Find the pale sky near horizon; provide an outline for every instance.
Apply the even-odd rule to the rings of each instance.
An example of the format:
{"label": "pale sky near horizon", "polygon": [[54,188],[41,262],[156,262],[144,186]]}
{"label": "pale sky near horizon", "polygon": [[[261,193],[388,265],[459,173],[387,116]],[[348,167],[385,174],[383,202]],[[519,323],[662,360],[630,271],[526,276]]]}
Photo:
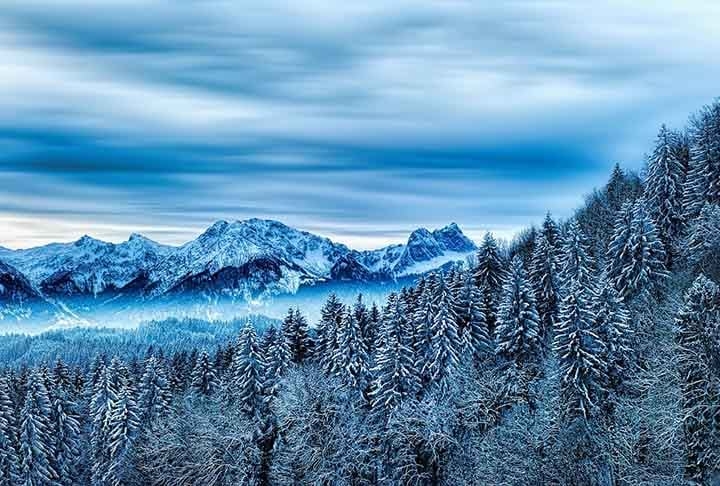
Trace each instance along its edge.
{"label": "pale sky near horizon", "polygon": [[695,1],[621,2],[531,1],[487,2],[467,1],[373,0],[356,3],[316,0],[250,2],[155,0],[4,0],[0,10],[0,245],[13,248],[74,240],[85,234],[118,243],[136,231],[163,243],[178,244],[191,240],[217,219],[269,218],[329,237],[355,248],[372,248],[405,241],[409,232],[421,226],[433,229],[455,221],[476,241],[486,229],[506,238],[527,225],[540,222],[548,210],[560,218],[569,215],[587,193],[604,182],[615,162],[639,170],[661,123],[681,129],[692,112],[715,99],[720,71],[720,3]]}

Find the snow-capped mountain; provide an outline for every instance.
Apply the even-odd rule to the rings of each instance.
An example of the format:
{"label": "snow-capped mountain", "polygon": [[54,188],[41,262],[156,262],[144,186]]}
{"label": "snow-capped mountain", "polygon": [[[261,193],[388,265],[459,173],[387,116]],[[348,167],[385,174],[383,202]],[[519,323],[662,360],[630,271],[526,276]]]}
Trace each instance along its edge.
{"label": "snow-capped mountain", "polygon": [[52,304],[48,302],[26,277],[14,267],[0,260],[0,321],[11,320],[25,320],[36,317],[39,313],[47,317],[56,310]]}
{"label": "snow-capped mountain", "polygon": [[359,261],[374,273],[382,273],[396,277],[425,273],[453,261],[462,261],[473,253],[477,248],[475,244],[464,235],[456,223],[452,223],[447,226],[431,232],[424,228],[413,230],[406,245],[393,245],[377,250],[362,252]]}
{"label": "snow-capped mountain", "polygon": [[90,295],[94,296],[119,290],[136,280],[145,271],[155,266],[169,254],[172,247],[161,245],[138,234],[134,234],[126,241],[119,244],[108,243],[86,236],[72,243],[55,243],[30,249],[13,251],[4,248],[0,249],[0,257],[20,270],[45,295],[55,296]]}
{"label": "snow-capped mountain", "polygon": [[165,246],[137,234],[117,245],[85,236],[72,243],[56,243],[24,250],[12,250],[0,247],[0,259],[4,261],[0,275],[6,310],[11,308],[22,314],[25,301],[40,302],[67,315],[87,313],[104,306],[128,310],[139,302],[155,305],[183,302],[206,303],[228,298],[233,302],[254,302],[269,297],[296,293],[302,287],[338,282],[363,284],[389,282],[434,270],[454,261],[463,261],[476,250],[475,244],[465,236],[455,223],[434,231],[422,228],[412,232],[406,244],[398,244],[375,250],[357,251],[323,237],[295,229],[276,221],[256,219],[232,222],[218,221],[197,238],[179,247]]}
{"label": "snow-capped mountain", "polygon": [[309,283],[328,278],[335,262],[350,251],[347,247],[310,233],[298,230],[272,220],[251,219],[232,223],[218,221],[196,239],[176,249],[149,271],[147,291],[152,297],[167,293],[217,290],[228,294],[239,295],[249,292],[254,294],[268,291],[272,293],[295,293],[302,283]]}

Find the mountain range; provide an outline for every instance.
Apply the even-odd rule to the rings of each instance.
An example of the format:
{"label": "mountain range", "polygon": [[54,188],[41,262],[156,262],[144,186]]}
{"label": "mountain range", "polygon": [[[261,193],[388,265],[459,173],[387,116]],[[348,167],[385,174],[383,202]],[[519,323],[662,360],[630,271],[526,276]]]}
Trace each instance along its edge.
{"label": "mountain range", "polygon": [[463,261],[476,250],[476,246],[455,223],[433,231],[422,228],[411,232],[406,244],[397,244],[374,250],[357,251],[323,237],[293,228],[273,220],[249,219],[235,222],[217,221],[194,240],[177,247],[162,245],[138,234],[132,234],[127,241],[117,244],[101,241],[86,235],[72,243],[54,243],[30,249],[14,250],[0,247],[0,321],[61,314],[73,314],[73,309],[97,307],[120,301],[160,302],[180,298],[201,300],[227,298],[241,301],[297,292],[301,287],[330,282],[382,282],[424,273],[456,261]]}

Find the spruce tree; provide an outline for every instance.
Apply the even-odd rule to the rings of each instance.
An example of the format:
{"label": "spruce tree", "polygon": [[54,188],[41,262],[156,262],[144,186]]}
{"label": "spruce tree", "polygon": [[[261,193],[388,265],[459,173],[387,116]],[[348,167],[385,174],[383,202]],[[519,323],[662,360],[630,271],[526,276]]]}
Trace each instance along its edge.
{"label": "spruce tree", "polygon": [[605,393],[604,385],[607,366],[605,359],[606,348],[597,332],[593,318],[593,307],[592,294],[578,280],[571,282],[560,306],[559,320],[554,341],[554,349],[558,356],[563,404],[562,416],[569,423],[576,419],[588,420],[595,412]]}
{"label": "spruce tree", "polygon": [[111,486],[121,486],[129,483],[128,475],[132,473],[131,454],[133,445],[140,428],[140,422],[134,389],[129,383],[121,384],[116,400],[111,403],[108,416],[108,467],[102,481]]}
{"label": "spruce tree", "polygon": [[689,169],[684,187],[683,202],[685,221],[691,221],[696,218],[705,203],[720,204],[720,102],[716,101],[711,105],[705,107],[691,119],[690,134],[691,139]]}
{"label": "spruce tree", "polygon": [[720,318],[720,291],[715,283],[708,279],[703,275],[699,275],[685,295],[684,304],[677,317],[678,339],[680,350],[680,375],[682,379],[682,420],[686,458],[686,476],[702,484],[708,484],[720,474],[720,392],[720,366],[718,362],[718,352],[717,337],[712,335],[717,329],[717,323]]}
{"label": "spruce tree", "polygon": [[567,286],[572,282],[577,282],[580,286],[585,288],[592,292],[594,291],[594,283],[593,274],[595,262],[591,255],[589,241],[576,220],[572,220],[569,224],[564,239],[563,252],[560,277],[563,284]]}
{"label": "spruce tree", "polygon": [[499,313],[496,334],[497,353],[521,367],[529,363],[535,363],[539,358],[542,352],[540,338],[540,319],[523,264],[522,259],[516,256],[511,262],[510,269],[504,288],[504,294]]}
{"label": "spruce tree", "polygon": [[345,312],[338,334],[338,338],[339,346],[335,353],[333,360],[335,364],[336,373],[345,385],[351,388],[363,390],[367,384],[368,374],[368,353],[360,324],[356,318],[352,309],[348,308]]}
{"label": "spruce tree", "polygon": [[305,317],[301,314],[299,309],[290,309],[283,323],[282,328],[283,333],[287,341],[292,353],[294,364],[302,364],[309,356],[311,352],[311,344],[308,332],[308,326]]}
{"label": "spruce tree", "polygon": [[680,136],[662,125],[656,140],[655,147],[647,162],[647,173],[645,189],[645,198],[652,218],[658,230],[658,234],[667,252],[668,258],[672,254],[682,230],[683,194],[683,186],[686,168],[684,164]]}
{"label": "spruce tree", "polygon": [[218,390],[220,385],[214,367],[206,350],[203,350],[198,354],[197,359],[193,368],[190,382],[194,391],[204,396],[209,396],[213,394]]}
{"label": "spruce tree", "polygon": [[494,352],[494,343],[490,335],[488,327],[484,297],[482,289],[476,286],[471,278],[466,278],[464,284],[464,294],[466,297],[463,301],[464,306],[463,313],[465,317],[465,328],[462,335],[464,346],[468,353],[475,358],[481,357]]}
{"label": "spruce tree", "polygon": [[640,201],[632,208],[632,218],[628,227],[627,222],[627,209],[622,213],[609,249],[608,259],[609,263],[608,274],[622,298],[626,301],[645,294],[659,288],[667,273],[665,266],[665,252],[662,244],[657,235],[655,225],[647,214],[644,203]]}
{"label": "spruce tree", "polygon": [[402,301],[396,293],[392,293],[388,298],[386,306],[383,311],[380,333],[376,337],[377,354],[374,367],[372,371],[374,378],[373,388],[371,394],[371,403],[374,408],[380,407],[385,410],[394,408],[407,398],[414,395],[421,387],[420,374],[416,367],[415,358],[411,344],[407,341],[403,323],[406,319]]}
{"label": "spruce tree", "polygon": [[141,419],[144,424],[152,424],[158,419],[165,416],[170,410],[172,396],[170,386],[165,368],[158,360],[155,356],[150,356],[145,363],[145,369],[139,384],[139,414]]}
{"label": "spruce tree", "polygon": [[89,417],[91,430],[90,439],[90,460],[92,471],[91,481],[93,486],[103,486],[104,478],[109,460],[108,448],[109,444],[108,434],[109,414],[112,403],[118,398],[118,390],[114,379],[111,375],[115,372],[114,368],[106,366],[104,362],[98,360],[93,371],[92,388],[92,393],[89,410]]}
{"label": "spruce tree", "polygon": [[284,338],[282,332],[274,332],[272,341],[269,344],[268,351],[266,354],[266,366],[264,380],[264,385],[268,394],[268,398],[273,397],[277,394],[277,385],[279,381],[292,364],[292,357],[290,349],[287,342]]}
{"label": "spruce tree", "polygon": [[26,398],[21,412],[20,435],[21,468],[20,475],[20,484],[27,486],[51,486],[58,485],[58,475],[53,466],[55,453],[54,442],[54,430],[51,417],[52,407],[47,390],[39,373],[35,371],[28,376]]}
{"label": "spruce tree", "polygon": [[54,422],[55,448],[54,464],[58,475],[58,483],[64,486],[71,486],[76,484],[80,469],[80,460],[82,453],[82,438],[80,406],[73,397],[73,387],[69,377],[69,373],[65,373],[66,367],[59,360],[54,372],[56,385],[52,395],[52,417]]}
{"label": "spruce tree", "polygon": [[458,320],[455,312],[456,304],[453,294],[443,275],[439,275],[431,290],[432,298],[432,312],[433,316],[428,359],[424,367],[423,374],[429,383],[443,388],[447,388],[449,377],[453,375],[459,367],[462,350],[462,343],[458,331]]}
{"label": "spruce tree", "polygon": [[630,327],[630,317],[627,309],[613,285],[608,280],[604,273],[598,282],[598,292],[593,307],[594,329],[601,341],[605,346],[604,360],[606,365],[607,388],[617,391],[628,377],[632,351],[631,346],[632,329]]}
{"label": "spruce tree", "polygon": [[257,341],[256,331],[251,323],[247,323],[240,335],[237,349],[231,371],[230,392],[237,400],[242,411],[249,416],[259,414],[263,398],[263,377],[265,372],[264,364]]}
{"label": "spruce tree", "polygon": [[344,307],[335,293],[331,293],[328,298],[321,311],[321,319],[317,328],[315,352],[317,361],[323,370],[329,373],[334,373],[333,358],[338,348],[338,329],[342,322],[344,311]]}
{"label": "spruce tree", "polygon": [[18,432],[17,421],[15,415],[14,405],[11,398],[10,389],[7,378],[0,374],[0,486],[13,486],[20,483],[20,457],[18,453]]}
{"label": "spruce tree", "polygon": [[552,331],[557,319],[559,295],[559,266],[557,258],[558,252],[557,248],[553,247],[545,234],[541,232],[537,237],[531,263],[529,276],[534,292],[537,307],[541,322],[541,337],[545,338]]}
{"label": "spruce tree", "polygon": [[477,254],[477,263],[473,275],[475,280],[475,284],[483,291],[484,305],[488,327],[492,336],[495,329],[504,283],[506,279],[506,271],[503,258],[495,240],[491,233],[486,233]]}

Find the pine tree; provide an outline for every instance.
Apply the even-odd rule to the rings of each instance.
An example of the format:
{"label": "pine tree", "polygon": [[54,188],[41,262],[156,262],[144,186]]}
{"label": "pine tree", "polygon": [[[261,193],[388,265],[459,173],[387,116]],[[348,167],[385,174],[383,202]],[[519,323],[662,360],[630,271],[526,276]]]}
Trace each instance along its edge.
{"label": "pine tree", "polygon": [[103,361],[97,361],[97,366],[93,373],[92,395],[90,403],[89,418],[91,422],[90,446],[91,446],[90,454],[92,474],[91,479],[92,486],[104,486],[107,472],[110,464],[109,445],[109,431],[110,412],[113,405],[118,399],[118,393],[123,380],[121,376],[121,364],[117,359],[113,359],[107,367]]}
{"label": "pine tree", "polygon": [[191,386],[196,393],[205,396],[209,396],[213,394],[218,390],[220,385],[214,367],[206,350],[199,353],[192,372],[191,381]]}
{"label": "pine tree", "polygon": [[686,221],[691,221],[697,217],[704,204],[720,204],[720,102],[716,101],[712,105],[704,107],[698,114],[691,119],[690,136],[691,140],[689,168],[685,184],[683,197],[684,217]]}
{"label": "pine tree", "polygon": [[268,398],[273,397],[277,394],[277,385],[279,381],[286,372],[292,365],[292,357],[290,349],[287,342],[284,338],[282,332],[275,332],[271,341],[268,346],[268,351],[266,355],[266,367],[264,379],[264,385],[268,393]]}
{"label": "pine tree", "polygon": [[486,233],[477,255],[477,265],[474,271],[474,277],[476,285],[483,291],[484,297],[484,305],[488,327],[491,335],[494,333],[503,287],[506,277],[504,262],[499,249],[495,240],[491,233]]}
{"label": "pine tree", "polygon": [[496,331],[497,353],[514,362],[518,367],[522,367],[527,363],[533,363],[541,356],[540,329],[539,316],[537,311],[533,294],[530,288],[522,261],[519,257],[514,257],[511,263],[510,272],[504,287],[504,296],[498,316],[498,326]]}
{"label": "pine tree", "polygon": [[139,384],[139,413],[142,421],[146,424],[151,424],[159,418],[164,417],[170,410],[172,396],[170,386],[165,368],[158,360],[155,356],[150,356],[145,363],[145,369]]}
{"label": "pine tree", "polygon": [[683,429],[685,437],[686,467],[686,476],[703,484],[711,484],[711,478],[716,478],[720,471],[720,380],[720,366],[718,366],[718,346],[713,344],[712,332],[720,317],[720,291],[715,283],[700,274],[686,294],[684,305],[677,316],[678,336],[680,351],[680,369],[682,380]]}
{"label": "pine tree", "polygon": [[656,141],[654,149],[647,162],[647,173],[645,191],[645,197],[652,218],[658,230],[659,237],[668,251],[668,257],[673,253],[669,250],[674,249],[682,230],[683,194],[683,187],[686,168],[684,164],[681,143],[681,137],[677,134],[668,130],[665,125],[662,125]]}
{"label": "pine tree", "polygon": [[394,408],[403,400],[415,394],[421,388],[420,374],[415,365],[415,357],[411,344],[404,338],[408,337],[405,332],[403,322],[407,322],[403,303],[397,294],[391,293],[383,313],[380,332],[376,338],[377,354],[374,367],[372,371],[375,378],[371,395],[371,402],[373,407],[381,407],[387,410]]}
{"label": "pine tree", "polygon": [[449,377],[453,375],[459,367],[462,348],[462,343],[458,332],[457,317],[455,312],[456,306],[452,292],[444,277],[440,275],[431,289],[432,299],[432,311],[433,317],[428,359],[424,366],[423,373],[429,383],[445,388],[448,384]]}
{"label": "pine tree", "polygon": [[545,234],[541,232],[537,237],[530,268],[529,276],[534,292],[537,307],[541,320],[541,337],[547,337],[555,325],[557,318],[559,294],[559,267],[557,259],[558,252],[557,248],[553,247]]}
{"label": "pine tree", "polygon": [[598,283],[598,292],[593,307],[593,328],[606,348],[603,358],[606,364],[607,387],[617,391],[628,376],[628,369],[630,365],[630,358],[632,351],[630,343],[632,332],[629,324],[630,320],[629,313],[614,287],[608,280],[606,275],[602,275]]}
{"label": "pine tree", "polygon": [[554,341],[554,349],[558,355],[563,403],[563,416],[569,423],[578,418],[588,420],[595,411],[605,392],[604,386],[607,364],[604,359],[606,348],[594,327],[592,295],[578,280],[570,283],[569,288],[561,303],[558,325]]}
{"label": "pine tree", "polygon": [[333,360],[335,364],[336,373],[345,385],[351,388],[362,390],[366,387],[368,378],[368,354],[360,325],[356,318],[354,312],[348,308],[344,314],[338,334],[338,338],[339,346],[335,353]]}
{"label": "pine tree", "polygon": [[299,364],[303,363],[305,359],[309,357],[311,350],[311,344],[308,332],[308,326],[305,317],[300,313],[299,309],[294,310],[290,309],[283,323],[282,330],[290,348],[292,353],[294,363]]}
{"label": "pine tree", "polygon": [[352,311],[355,319],[358,323],[361,330],[365,348],[369,354],[373,344],[375,341],[375,337],[378,331],[376,326],[377,322],[373,322],[369,311],[363,299],[363,295],[359,293],[353,306]]}
{"label": "pine tree", "polygon": [[51,486],[58,485],[58,476],[53,466],[53,460],[55,453],[53,439],[54,432],[51,417],[52,407],[47,390],[39,373],[31,372],[28,378],[26,397],[21,414],[20,434],[21,468],[21,484],[28,486]]}
{"label": "pine tree", "polygon": [[335,373],[333,358],[338,348],[338,329],[342,322],[344,311],[344,307],[335,293],[331,293],[328,298],[321,311],[321,319],[318,325],[315,350],[316,354],[316,360],[327,373]]}
{"label": "pine tree", "polygon": [[477,358],[494,352],[494,343],[490,335],[488,328],[483,290],[475,285],[472,278],[465,278],[463,293],[466,297],[463,300],[464,307],[463,311],[465,326],[462,336],[464,347],[471,356]]}
{"label": "pine tree", "polygon": [[622,213],[609,249],[608,256],[609,263],[608,274],[622,298],[626,301],[659,288],[659,284],[667,275],[665,267],[665,253],[656,231],[655,226],[645,210],[644,204],[641,200],[632,208],[632,218],[627,225],[628,216],[626,207]]}
{"label": "pine tree", "polygon": [[52,395],[52,417],[54,424],[55,454],[54,461],[60,484],[64,486],[71,486],[76,484],[79,473],[82,443],[81,418],[80,407],[73,397],[73,387],[66,366],[59,360],[54,371],[55,388]]}
{"label": "pine tree", "polygon": [[127,478],[131,468],[130,456],[133,444],[140,427],[140,420],[135,399],[135,391],[131,385],[126,383],[121,386],[117,395],[117,399],[111,403],[108,416],[108,444],[109,462],[106,474],[102,481],[110,486],[122,486],[129,483]]}
{"label": "pine tree", "polygon": [[260,412],[260,406],[263,400],[263,388],[264,364],[257,341],[256,330],[249,322],[241,332],[231,371],[231,392],[237,399],[241,410],[248,415],[252,416]]}
{"label": "pine tree", "polygon": [[10,388],[7,378],[0,374],[0,486],[13,486],[20,483],[20,458],[18,452],[18,430],[14,407],[11,397]]}
{"label": "pine tree", "polygon": [[568,285],[572,282],[576,282],[581,286],[592,292],[594,291],[594,283],[593,274],[595,262],[590,253],[590,245],[587,238],[580,227],[576,220],[572,220],[568,226],[564,240],[562,264],[562,268],[560,274],[562,282]]}

